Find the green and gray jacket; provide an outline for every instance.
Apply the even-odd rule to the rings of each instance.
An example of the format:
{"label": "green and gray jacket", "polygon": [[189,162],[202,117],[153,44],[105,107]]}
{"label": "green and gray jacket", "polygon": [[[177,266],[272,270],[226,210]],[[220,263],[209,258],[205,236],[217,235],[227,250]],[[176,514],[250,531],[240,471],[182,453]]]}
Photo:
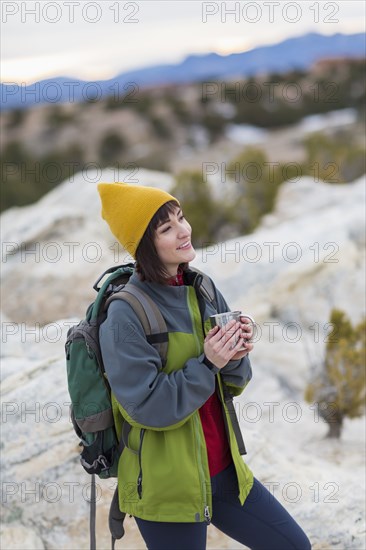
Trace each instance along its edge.
{"label": "green and gray jacket", "polygon": [[[238,496],[242,505],[253,485],[253,474],[240,455],[231,420],[223,396],[223,384],[227,386],[234,396],[240,395],[252,376],[249,358],[230,362],[221,370],[215,367],[211,371],[203,361],[203,340],[210,327],[208,317],[216,312],[211,304],[205,301],[200,310],[195,288],[200,283],[196,273],[190,272],[184,274],[186,284],[182,286],[169,286],[140,281],[135,272],[129,281],[141,288],[156,302],[166,322],[169,339],[167,361],[162,372],[160,356],[153,346],[147,342],[143,327],[129,304],[121,300],[114,301],[110,304],[107,317],[100,327],[100,344],[107,376],[112,389],[113,408],[117,432],[121,434],[125,418],[132,427],[128,435],[128,440],[119,460],[118,476],[119,503],[121,511],[146,520],[166,522],[209,522],[212,514],[212,497],[206,443],[198,410],[215,390],[215,378],[223,408],[231,452],[238,479],[239,492]],[[230,311],[220,292],[216,289],[218,312]]]}

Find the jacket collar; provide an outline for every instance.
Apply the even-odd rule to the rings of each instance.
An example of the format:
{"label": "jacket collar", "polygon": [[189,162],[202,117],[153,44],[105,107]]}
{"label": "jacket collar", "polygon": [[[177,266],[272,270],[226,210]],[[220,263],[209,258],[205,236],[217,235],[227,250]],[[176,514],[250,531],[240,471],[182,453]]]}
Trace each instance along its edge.
{"label": "jacket collar", "polygon": [[154,282],[141,281],[138,274],[135,270],[131,277],[129,282],[147,292],[151,297],[157,301],[170,302],[171,304],[176,301],[180,301],[185,296],[186,290],[186,286],[193,286],[196,290],[201,286],[202,276],[196,272],[189,269],[183,273],[184,285],[180,286],[165,285]]}

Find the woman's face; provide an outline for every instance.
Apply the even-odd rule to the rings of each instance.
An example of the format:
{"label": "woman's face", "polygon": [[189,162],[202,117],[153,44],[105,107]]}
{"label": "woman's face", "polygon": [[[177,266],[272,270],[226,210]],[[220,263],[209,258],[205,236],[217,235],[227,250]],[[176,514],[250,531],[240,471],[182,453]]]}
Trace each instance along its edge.
{"label": "woman's face", "polygon": [[156,229],[154,241],[155,246],[160,259],[166,267],[168,273],[172,276],[176,275],[179,264],[192,261],[195,257],[196,253],[191,243],[191,235],[192,231],[191,227],[184,217],[181,208],[177,207],[173,213],[169,213],[169,219],[163,221]]}

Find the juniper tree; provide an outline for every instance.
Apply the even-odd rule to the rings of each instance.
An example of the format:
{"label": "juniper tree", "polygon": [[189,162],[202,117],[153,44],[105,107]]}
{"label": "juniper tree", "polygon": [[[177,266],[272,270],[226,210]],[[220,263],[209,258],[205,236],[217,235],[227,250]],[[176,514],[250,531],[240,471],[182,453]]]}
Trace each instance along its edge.
{"label": "juniper tree", "polygon": [[365,369],[366,339],[365,335],[366,321],[365,317],[358,325],[353,326],[343,311],[336,309],[332,309],[330,317],[332,331],[328,338],[321,372],[308,385],[305,392],[305,399],[310,402],[316,402],[319,414],[329,426],[327,437],[340,438],[344,417],[355,418],[365,413],[365,394],[366,390],[365,375]]}

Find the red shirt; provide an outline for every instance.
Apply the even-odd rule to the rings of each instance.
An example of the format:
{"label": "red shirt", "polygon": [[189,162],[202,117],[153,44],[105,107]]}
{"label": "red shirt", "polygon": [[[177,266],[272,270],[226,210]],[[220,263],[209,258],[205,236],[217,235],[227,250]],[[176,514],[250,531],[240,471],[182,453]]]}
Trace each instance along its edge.
{"label": "red shirt", "polygon": [[[226,433],[221,402],[215,390],[204,404],[199,408],[199,412],[206,443],[208,458],[209,469],[211,477],[217,474],[226,468],[231,463],[232,459],[231,453]],[[174,286],[179,286],[184,284],[182,271],[178,269],[177,276],[172,277],[168,283]],[[217,379],[215,382],[215,388],[217,388]]]}
{"label": "red shirt", "polygon": [[[216,391],[214,392],[199,410],[207,448],[209,468],[211,477],[217,474],[226,468],[231,463],[232,459],[231,453],[225,429],[222,407]],[[217,387],[217,380],[214,386]]]}

